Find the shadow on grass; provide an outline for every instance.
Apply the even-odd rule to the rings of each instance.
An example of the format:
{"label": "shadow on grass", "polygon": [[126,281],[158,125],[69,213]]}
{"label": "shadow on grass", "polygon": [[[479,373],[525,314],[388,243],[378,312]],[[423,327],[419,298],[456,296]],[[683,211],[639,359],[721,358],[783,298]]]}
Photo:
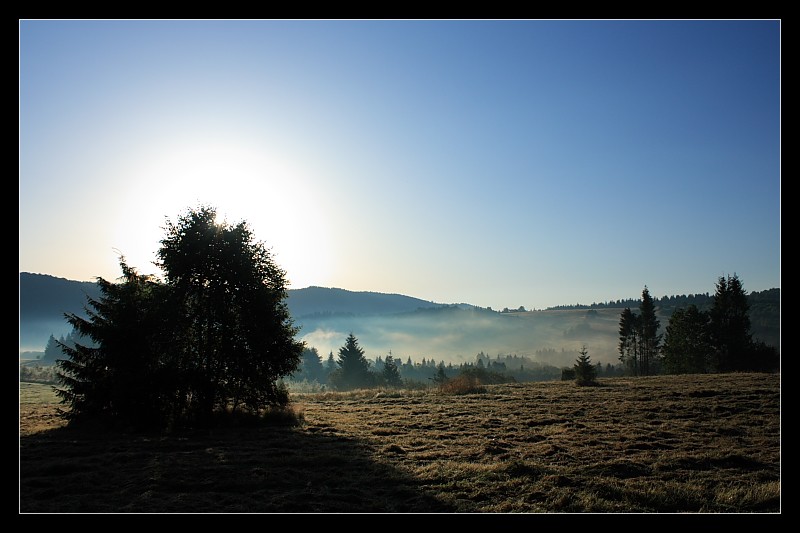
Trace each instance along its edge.
{"label": "shadow on grass", "polygon": [[297,427],[230,428],[211,431],[187,431],[164,436],[136,434],[112,434],[68,428],[60,428],[20,437],[20,513],[399,513],[452,512],[450,508],[425,490],[418,481],[376,457],[367,445],[339,434],[329,427]]}

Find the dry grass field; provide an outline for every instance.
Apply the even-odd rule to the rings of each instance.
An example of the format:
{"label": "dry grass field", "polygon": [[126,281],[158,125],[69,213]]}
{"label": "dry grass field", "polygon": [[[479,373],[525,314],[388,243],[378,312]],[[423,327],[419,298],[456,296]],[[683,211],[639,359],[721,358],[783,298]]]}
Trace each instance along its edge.
{"label": "dry grass field", "polygon": [[432,391],[296,394],[292,399],[304,418],[300,426],[238,427],[157,435],[106,433],[65,428],[55,413],[55,400],[44,385],[20,384],[19,512],[23,513],[284,513],[781,513],[780,376],[772,374],[729,374],[606,379],[597,387],[577,387],[573,382],[546,382],[487,386],[483,394],[447,395]]}

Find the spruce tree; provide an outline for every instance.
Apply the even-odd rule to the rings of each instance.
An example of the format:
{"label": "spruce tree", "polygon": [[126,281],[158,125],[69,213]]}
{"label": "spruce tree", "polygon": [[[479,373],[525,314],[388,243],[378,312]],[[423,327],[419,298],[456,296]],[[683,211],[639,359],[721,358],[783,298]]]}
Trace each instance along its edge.
{"label": "spruce tree", "polygon": [[350,333],[347,338],[344,345],[339,349],[337,362],[338,368],[329,378],[336,387],[341,390],[370,387],[373,383],[372,375],[369,369],[369,363],[364,355],[364,350],[359,346],[358,341],[354,334]]}
{"label": "spruce tree", "polygon": [[639,375],[639,354],[640,350],[639,333],[639,316],[631,311],[630,307],[626,307],[622,312],[620,317],[619,332],[619,343],[618,347],[620,355],[620,360],[626,373],[634,376]]}
{"label": "spruce tree", "polygon": [[445,370],[445,366],[442,360],[437,367],[436,373],[434,375],[431,379],[435,385],[440,386],[447,382],[449,378],[446,374]]}
{"label": "spruce tree", "polygon": [[583,386],[596,384],[596,367],[590,360],[586,346],[583,346],[579,352],[580,354],[573,368],[574,370],[576,384]]}
{"label": "spruce tree", "polygon": [[382,373],[382,377],[385,384],[390,387],[401,387],[403,383],[399,371],[398,367],[394,359],[391,355],[388,354],[384,362]]}
{"label": "spruce tree", "polygon": [[169,372],[166,368],[164,346],[169,346],[167,332],[162,326],[170,321],[161,312],[160,298],[163,288],[152,277],[140,275],[120,259],[123,275],[118,284],[97,278],[101,296],[97,300],[87,297],[89,319],[69,313],[66,318],[79,334],[89,339],[94,343],[59,344],[66,358],[57,360],[58,377],[62,387],[56,390],[62,401],[69,409],[60,411],[62,416],[72,422],[92,420],[108,425],[131,425],[137,427],[157,427],[165,424],[171,412],[178,410],[170,401],[174,392],[166,381]]}
{"label": "spruce tree", "polygon": [[641,375],[648,375],[657,373],[660,353],[660,344],[662,335],[658,333],[660,323],[656,315],[654,301],[649,292],[647,286],[645,286],[642,293],[642,301],[640,305],[640,329],[639,336],[641,344],[640,353],[640,371]]}
{"label": "spruce tree", "polygon": [[749,305],[746,292],[738,276],[735,274],[731,276],[718,278],[713,304],[709,313],[711,340],[716,353],[716,366],[719,371],[724,372],[748,369],[751,365],[750,359],[753,353],[753,343],[750,331]]}
{"label": "spruce tree", "polygon": [[655,312],[655,303],[649,292],[648,288],[645,286],[642,293],[642,299],[640,305],[640,314],[633,313],[630,308],[625,308],[620,316],[619,335],[619,346],[620,360],[624,365],[628,374],[633,375],[646,375],[657,373],[659,369],[661,336],[658,332],[660,325]]}
{"label": "spruce tree", "polygon": [[666,331],[663,349],[663,356],[664,370],[668,373],[676,374],[689,373],[704,373],[708,371],[713,363],[713,349],[709,335],[709,319],[707,314],[699,310],[696,305],[692,304],[685,310],[681,308],[675,310],[670,318]]}

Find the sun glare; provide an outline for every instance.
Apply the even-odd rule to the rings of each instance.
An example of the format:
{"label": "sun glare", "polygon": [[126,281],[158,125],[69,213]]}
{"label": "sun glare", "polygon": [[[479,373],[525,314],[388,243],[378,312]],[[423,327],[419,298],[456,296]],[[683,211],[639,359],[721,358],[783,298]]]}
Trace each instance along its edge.
{"label": "sun glare", "polygon": [[117,219],[114,246],[123,254],[130,265],[149,273],[167,219],[174,220],[188,209],[204,205],[216,207],[218,215],[217,222],[237,223],[245,220],[250,226],[256,239],[270,248],[278,265],[286,271],[289,282],[293,288],[325,283],[329,274],[329,248],[326,228],[312,177],[297,166],[272,155],[249,148],[219,143],[208,143],[189,146],[177,146],[162,151],[128,176],[129,185],[119,192],[125,195],[126,206]]}

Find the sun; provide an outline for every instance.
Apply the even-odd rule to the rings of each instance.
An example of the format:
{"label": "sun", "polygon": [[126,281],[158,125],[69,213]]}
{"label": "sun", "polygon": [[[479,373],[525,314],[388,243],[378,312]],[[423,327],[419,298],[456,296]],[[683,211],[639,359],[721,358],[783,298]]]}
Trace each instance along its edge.
{"label": "sun", "polygon": [[154,153],[147,163],[128,173],[128,181],[119,193],[125,195],[125,208],[118,213],[112,246],[121,252],[131,266],[151,266],[167,219],[174,220],[188,209],[204,205],[217,209],[217,222],[234,224],[243,221],[249,225],[256,240],[263,242],[271,251],[277,264],[286,271],[291,286],[296,288],[312,285],[325,285],[329,276],[330,254],[329,237],[313,176],[295,163],[283,160],[279,156],[243,143],[205,142],[171,146]]}

